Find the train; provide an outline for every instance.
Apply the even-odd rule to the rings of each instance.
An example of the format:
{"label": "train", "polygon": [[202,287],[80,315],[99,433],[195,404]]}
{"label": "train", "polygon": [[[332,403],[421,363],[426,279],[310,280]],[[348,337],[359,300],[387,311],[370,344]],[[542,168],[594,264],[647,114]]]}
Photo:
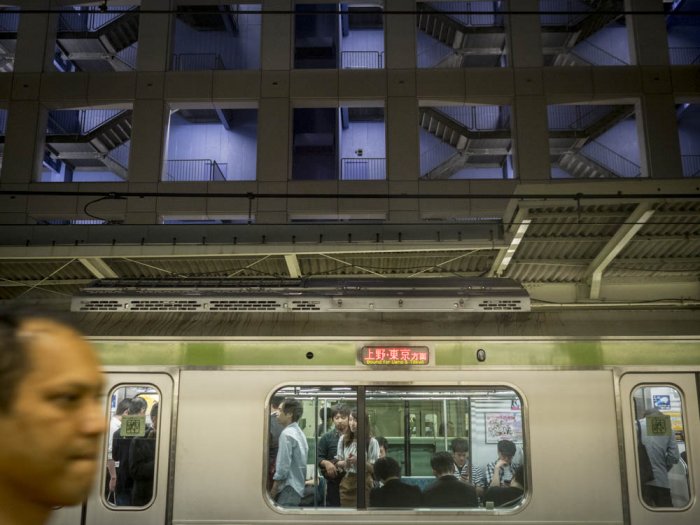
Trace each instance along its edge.
{"label": "train", "polygon": [[[85,504],[56,510],[50,525],[178,525],[284,523],[497,523],[700,524],[696,493],[700,463],[700,339],[696,311],[661,310],[619,311],[561,311],[483,314],[418,313],[338,314],[268,314],[84,313],[76,318],[98,350],[106,377],[105,419],[111,419],[121,398],[143,397],[149,408],[140,425],[123,418],[122,427],[142,437],[153,405],[159,405],[151,499],[142,505],[116,505],[106,490],[108,436],[104,441],[104,466]],[[403,480],[424,487],[434,479],[429,460],[433,453],[448,450],[456,436],[468,439],[470,463],[483,468],[497,458],[497,441],[513,440],[524,474],[524,493],[518,502],[503,508],[485,502],[471,508],[374,508],[359,494],[355,508],[325,507],[317,451],[319,435],[330,426],[327,408],[343,403],[367,414],[358,434],[385,437],[390,445],[387,454],[400,462]],[[308,442],[307,481],[314,495],[304,505],[292,508],[277,505],[268,490],[271,400],[276,396],[300,399],[304,412],[298,423]],[[645,501],[641,477],[638,421],[651,408],[679,451],[679,459],[667,470],[673,503],[663,508]]]}

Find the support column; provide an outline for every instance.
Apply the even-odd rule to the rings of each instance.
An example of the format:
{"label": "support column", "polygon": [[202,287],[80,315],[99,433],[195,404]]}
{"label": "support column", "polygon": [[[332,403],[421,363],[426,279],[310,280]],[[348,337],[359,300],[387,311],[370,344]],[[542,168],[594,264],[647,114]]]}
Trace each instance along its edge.
{"label": "support column", "polygon": [[654,179],[683,178],[683,173],[679,137],[677,125],[677,117],[674,98],[672,94],[644,94],[637,106],[637,128],[641,153],[641,160],[642,174]]}
{"label": "support column", "polygon": [[[262,31],[261,66],[263,70],[290,70],[293,51],[293,15],[272,13],[262,15]],[[263,11],[284,12],[294,10],[293,2],[289,0],[263,0],[262,5]]]}
{"label": "support column", "polygon": [[508,17],[506,24],[506,35],[509,65],[516,68],[523,67],[542,67],[543,63],[542,50],[542,43],[539,14],[519,14],[523,12],[539,12],[539,0],[516,0],[507,3],[511,13]]}
{"label": "support column", "polygon": [[551,166],[549,148],[549,138],[547,114],[547,102],[545,96],[535,95],[516,95],[512,109],[512,136],[514,147],[513,161],[516,178],[524,182],[548,180],[551,176]]}
{"label": "support column", "polygon": [[164,11],[160,13],[140,13],[139,18],[138,53],[137,67],[139,71],[165,71],[169,69],[170,61],[169,51],[170,47],[171,27],[174,23],[175,15],[169,12],[176,9],[175,1],[171,0],[141,0],[141,11]]}
{"label": "support column", "polygon": [[[384,17],[385,25],[385,64],[388,69],[416,69],[416,14],[399,15],[391,14]],[[415,3],[410,4],[404,0],[385,0],[385,10],[389,12],[394,11],[405,11],[407,7],[415,9]]]}
{"label": "support column", "polygon": [[[168,123],[169,109],[162,99],[135,99],[133,110],[133,120],[129,166],[129,181],[130,187],[139,183],[150,183],[154,185],[160,181],[163,163],[163,152],[165,148],[165,140]],[[155,191],[155,186],[153,186],[150,190]]]}
{"label": "support column", "polygon": [[626,16],[626,20],[628,31],[629,46],[631,63],[641,65],[669,65],[668,38],[662,0],[625,0],[625,10],[632,12],[658,12],[658,15],[642,14],[631,14]]}
{"label": "support column", "polygon": [[8,184],[28,184],[35,181],[41,169],[44,149],[48,112],[37,100],[14,100],[9,103],[5,141],[4,156],[0,181],[6,190]]}
{"label": "support column", "polygon": [[58,14],[48,13],[50,9],[55,7],[50,0],[26,0],[22,3],[22,10],[47,11],[36,13],[22,13],[19,18],[18,35],[13,71],[17,73],[40,72],[53,70],[52,64],[54,51],[56,43],[56,35],[58,20]]}

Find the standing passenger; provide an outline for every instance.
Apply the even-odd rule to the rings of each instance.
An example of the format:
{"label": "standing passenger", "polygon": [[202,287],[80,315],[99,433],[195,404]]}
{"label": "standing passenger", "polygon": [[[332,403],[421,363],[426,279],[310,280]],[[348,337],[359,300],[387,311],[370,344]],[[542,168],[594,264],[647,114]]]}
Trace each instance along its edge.
{"label": "standing passenger", "polygon": [[159,407],[158,403],[154,403],[151,410],[152,429],[142,438],[136,438],[132,440],[130,444],[129,461],[129,472],[133,480],[131,502],[132,506],[146,506],[151,500],[153,496],[153,489],[155,473],[156,449],[156,439],[157,435]]}
{"label": "standing passenger", "polygon": [[[107,454],[107,484],[105,496],[108,502],[110,501],[110,494],[116,494],[118,460],[113,452],[113,446],[114,436],[120,429],[122,416],[127,414],[131,402],[131,398],[124,398],[118,404],[114,414],[111,418],[109,428]],[[116,500],[112,501],[116,504]]]}
{"label": "standing passenger", "polygon": [[270,493],[272,497],[279,505],[292,507],[300,504],[304,491],[306,476],[306,468],[308,453],[308,444],[305,436],[299,426],[298,421],[303,413],[303,407],[297,399],[287,397],[282,403],[277,418],[283,429],[279,437],[279,445],[273,482]]}
{"label": "standing passenger", "polygon": [[278,440],[283,428],[280,424],[277,419],[279,412],[279,407],[284,397],[275,395],[271,397],[270,404],[271,408],[269,418],[269,427],[268,425],[269,434],[268,474],[267,487],[268,491],[272,486],[278,448]]}
{"label": "standing passenger", "polygon": [[[343,469],[346,473],[340,484],[340,493],[341,507],[355,508],[357,504],[357,437],[358,417],[357,410],[353,410],[350,415],[347,432],[339,440],[336,467]],[[365,414],[366,442],[366,479],[364,484],[366,493],[365,501],[368,501],[369,491],[373,486],[372,469],[374,462],[378,459],[379,447],[376,439],[370,436],[369,420]]]}
{"label": "standing passenger", "polygon": [[[113,434],[113,455],[114,459],[119,465],[117,472],[117,481],[115,489],[115,504],[119,506],[127,506],[131,505],[132,492],[133,488],[133,479],[130,472],[130,448],[133,437],[129,436],[121,436],[121,428]],[[131,402],[127,414],[133,416],[145,416],[147,405],[146,401],[140,397],[135,397]]]}
{"label": "standing passenger", "polygon": [[[639,423],[642,444],[646,447],[653,473],[653,479],[644,484],[642,488],[642,495],[645,502],[649,505],[655,507],[673,507],[668,472],[678,462],[680,457],[677,444],[667,416],[657,409],[650,409],[645,411],[644,416]],[[653,417],[666,419],[663,431],[656,435],[647,432],[647,418]]]}
{"label": "standing passenger", "polygon": [[320,439],[318,444],[317,451],[319,461],[318,465],[326,481],[326,501],[325,505],[328,507],[340,507],[340,482],[344,474],[344,472],[336,468],[337,461],[336,457],[339,440],[346,431],[348,427],[348,419],[350,414],[350,410],[346,405],[338,404],[332,408],[332,416],[334,428],[325,433]]}
{"label": "standing passenger", "polygon": [[4,525],[40,525],[46,522],[53,507],[79,504],[87,496],[98,468],[98,457],[102,435],[107,428],[101,396],[103,389],[103,380],[93,348],[73,329],[63,324],[40,316],[24,315],[0,315],[0,434],[2,441],[0,448],[0,522]]}

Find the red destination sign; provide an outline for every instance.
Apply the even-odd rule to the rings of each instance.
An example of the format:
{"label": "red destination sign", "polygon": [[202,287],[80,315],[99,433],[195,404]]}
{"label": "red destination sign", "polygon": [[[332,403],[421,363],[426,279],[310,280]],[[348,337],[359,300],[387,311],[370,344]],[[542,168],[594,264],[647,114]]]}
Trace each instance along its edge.
{"label": "red destination sign", "polygon": [[362,348],[361,359],[362,363],[366,365],[386,365],[390,366],[411,365],[429,365],[429,351],[428,347],[421,346],[417,347],[399,346],[365,346]]}

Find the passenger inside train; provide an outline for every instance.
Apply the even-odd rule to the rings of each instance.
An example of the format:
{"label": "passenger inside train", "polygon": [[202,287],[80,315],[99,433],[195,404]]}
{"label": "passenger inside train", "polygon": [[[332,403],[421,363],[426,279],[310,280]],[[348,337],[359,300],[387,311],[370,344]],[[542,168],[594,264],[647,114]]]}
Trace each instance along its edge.
{"label": "passenger inside train", "polygon": [[[524,493],[524,444],[522,404],[519,395],[510,388],[405,388],[357,389],[346,387],[284,387],[271,397],[292,396],[305,407],[297,424],[308,445],[307,470],[307,496],[290,506],[355,509],[379,507],[388,508],[386,501],[395,501],[381,490],[389,479],[394,487],[412,486],[413,497],[402,499],[400,507],[421,508],[457,508],[464,509],[491,508],[502,509],[519,504]],[[327,409],[331,411],[333,427],[318,438],[317,433]],[[386,462],[379,463],[380,473],[374,470],[380,455],[399,471],[385,471]],[[359,463],[358,443],[364,441],[364,464]],[[485,494],[490,485],[503,490],[493,490],[487,499]],[[357,480],[366,489],[359,495]],[[357,411],[364,405],[364,418]],[[275,446],[271,438],[268,447]],[[520,477],[516,480],[516,469]]]}

